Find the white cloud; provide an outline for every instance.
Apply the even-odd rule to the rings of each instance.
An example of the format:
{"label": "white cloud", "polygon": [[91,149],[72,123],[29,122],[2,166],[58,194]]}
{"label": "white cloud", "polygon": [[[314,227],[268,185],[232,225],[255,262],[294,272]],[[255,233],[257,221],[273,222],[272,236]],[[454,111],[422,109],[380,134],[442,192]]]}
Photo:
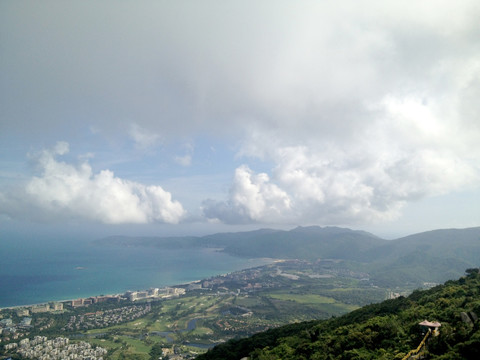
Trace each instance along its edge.
{"label": "white cloud", "polygon": [[155,146],[159,143],[160,139],[159,135],[144,128],[133,122],[130,127],[129,134],[134,141],[137,148],[143,150],[148,150]]}
{"label": "white cloud", "polygon": [[182,166],[187,167],[191,165],[192,157],[190,154],[186,154],[182,156],[175,156],[175,162]]}
{"label": "white cloud", "polygon": [[[268,220],[272,222],[284,222],[336,224],[371,223],[398,218],[405,203],[431,196],[437,196],[475,186],[480,178],[480,146],[472,141],[466,149],[469,129],[458,130],[455,122],[440,113],[437,104],[431,102],[428,106],[415,99],[395,99],[388,97],[383,101],[377,118],[367,123],[353,135],[343,136],[331,136],[316,143],[315,138],[305,137],[301,144],[288,146],[281,144],[292,139],[274,136],[266,129],[252,131],[252,136],[243,144],[242,155],[253,158],[260,158],[276,164],[271,170],[271,178],[265,174],[256,174],[242,167],[237,170],[228,198],[225,202],[209,202],[204,209],[205,216],[231,222],[235,219]],[[262,206],[262,200],[271,193],[271,189],[288,201],[288,206],[276,206],[274,214],[267,206]]]}
{"label": "white cloud", "polygon": [[[456,4],[425,1],[413,8],[386,2],[351,3],[347,6],[326,7],[320,16],[316,8],[309,14],[303,12],[295,13],[304,21],[280,46],[275,58],[271,57],[273,65],[252,79],[256,113],[244,117],[246,123],[240,156],[273,164],[269,181],[290,198],[290,207],[282,209],[282,218],[301,223],[310,222],[337,224],[368,223],[397,218],[405,204],[427,197],[440,195],[475,187],[480,179],[480,135],[478,97],[478,85],[480,81],[479,50],[470,43],[479,33],[474,14],[480,9],[467,1]],[[233,192],[222,204],[224,212],[235,211]],[[210,216],[217,214],[210,209],[204,213]],[[368,6],[368,11],[361,11],[360,7]]]}
{"label": "white cloud", "polygon": [[230,196],[228,202],[216,202],[211,200],[204,202],[204,213],[208,219],[217,219],[230,223],[255,222],[277,222],[281,220],[286,210],[288,211],[290,207],[290,200],[287,194],[277,186],[271,183],[267,174],[263,173],[255,174],[246,166],[241,166],[235,170],[234,181],[230,191]]}
{"label": "white cloud", "polygon": [[185,153],[183,156],[178,155],[174,157],[175,162],[182,166],[187,167],[191,165],[192,161],[192,156],[194,149],[193,145],[191,143],[187,143],[184,145]]}
{"label": "white cloud", "polygon": [[77,166],[56,160],[58,155],[65,155],[68,151],[68,144],[60,141],[53,150],[43,150],[36,159],[41,175],[33,177],[26,185],[23,190],[9,194],[1,194],[0,202],[3,212],[13,217],[28,217],[46,220],[70,218],[87,220],[111,224],[130,223],[146,223],[153,222],[178,223],[186,213],[179,201],[173,201],[170,193],[155,185],[148,186],[135,182],[115,177],[111,170],[103,170],[94,175],[90,165],[85,161]]}

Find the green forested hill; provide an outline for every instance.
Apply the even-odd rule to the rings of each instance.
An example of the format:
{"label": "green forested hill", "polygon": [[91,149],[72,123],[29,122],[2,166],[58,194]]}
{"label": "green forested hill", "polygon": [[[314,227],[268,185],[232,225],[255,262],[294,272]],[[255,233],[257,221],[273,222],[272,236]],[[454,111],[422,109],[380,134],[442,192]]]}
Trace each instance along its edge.
{"label": "green forested hill", "polygon": [[381,287],[406,287],[411,288],[423,286],[424,283],[441,283],[449,279],[459,278],[465,269],[480,266],[480,227],[463,229],[446,229],[424,232],[393,240],[385,240],[367,232],[336,227],[326,227],[311,226],[307,227],[298,227],[289,231],[267,229],[245,232],[213,234],[201,237],[130,237],[118,236],[97,240],[96,245],[113,246],[147,246],[165,248],[220,248],[232,255],[247,257],[266,257],[284,259],[304,259],[310,261],[321,259],[341,259],[343,267],[368,273],[371,281]]}
{"label": "green forested hill", "polygon": [[409,283],[418,286],[425,282],[432,282],[441,283],[449,279],[458,278],[466,268],[480,266],[480,227],[475,228],[435,230],[412,235],[402,238],[385,242],[381,247],[370,249],[366,256],[373,259],[376,255],[376,259],[371,262],[370,273],[378,285],[383,285],[387,284],[391,286]]}
{"label": "green forested hill", "polygon": [[383,245],[388,242],[367,232],[335,227],[325,227],[312,226],[308,227],[298,227],[289,231],[273,230],[261,230],[257,231],[212,235],[203,237],[201,241],[212,241],[222,246],[225,252],[233,255],[251,257],[264,257],[315,260],[319,258],[341,259],[359,261],[370,261],[372,258],[370,254],[372,250]]}
{"label": "green forested hill", "polygon": [[438,336],[430,336],[422,355],[429,359],[480,359],[480,321],[476,320],[480,312],[480,277],[478,269],[469,269],[466,276],[456,281],[449,281],[443,285],[424,291],[417,290],[407,297],[402,297],[367,306],[340,317],[322,321],[314,321],[289,325],[257,334],[249,338],[232,340],[214,348],[196,358],[200,360],[212,359],[240,359],[244,357],[261,360],[283,359],[287,360],[328,359],[403,359],[410,350],[417,348],[424,337],[425,329],[418,325],[422,320],[437,321],[442,324]]}

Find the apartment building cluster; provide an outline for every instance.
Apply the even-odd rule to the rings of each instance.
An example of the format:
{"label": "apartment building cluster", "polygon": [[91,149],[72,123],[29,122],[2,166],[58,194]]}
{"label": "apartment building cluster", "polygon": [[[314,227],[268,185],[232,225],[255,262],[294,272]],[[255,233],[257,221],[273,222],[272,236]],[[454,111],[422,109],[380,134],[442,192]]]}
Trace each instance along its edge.
{"label": "apartment building cluster", "polygon": [[69,305],[74,308],[88,306],[94,304],[107,302],[111,302],[115,303],[120,301],[121,300],[120,296],[116,295],[109,295],[107,296],[98,296],[86,298],[81,298],[69,301],[68,304]]}
{"label": "apartment building cluster", "polygon": [[49,302],[51,303],[40,305],[32,306],[30,309],[31,312],[34,313],[48,312],[63,311],[63,303],[59,302]]}
{"label": "apartment building cluster", "polygon": [[18,343],[12,343],[5,345],[5,350],[10,351],[15,351],[23,357],[28,359],[51,360],[103,360],[103,356],[107,355],[107,350],[100,347],[93,347],[88,343],[82,342],[71,344],[70,343],[68,338],[59,337],[54,339],[49,339],[43,336],[37,336],[31,340],[27,338],[22,340]]}
{"label": "apartment building cluster", "polygon": [[152,288],[148,290],[142,291],[128,291],[122,295],[116,295],[98,296],[86,298],[81,298],[69,301],[67,304],[74,308],[87,306],[98,303],[107,302],[118,302],[123,299],[127,298],[126,299],[133,302],[134,301],[146,299],[151,299],[166,298],[178,296],[185,294],[185,289],[181,288],[176,288],[166,287],[161,289],[157,288]]}
{"label": "apartment building cluster", "polygon": [[145,291],[127,291],[124,295],[128,300],[133,301],[151,298],[151,299],[160,298],[165,298],[174,297],[182,295],[186,292],[184,288],[176,288],[166,287],[161,289],[157,288],[153,288]]}
{"label": "apartment building cluster", "polygon": [[64,309],[64,304],[61,302],[50,302],[48,303],[40,304],[22,307],[18,307],[16,310],[17,317],[28,316],[31,314],[43,313],[48,312],[56,312],[63,311]]}

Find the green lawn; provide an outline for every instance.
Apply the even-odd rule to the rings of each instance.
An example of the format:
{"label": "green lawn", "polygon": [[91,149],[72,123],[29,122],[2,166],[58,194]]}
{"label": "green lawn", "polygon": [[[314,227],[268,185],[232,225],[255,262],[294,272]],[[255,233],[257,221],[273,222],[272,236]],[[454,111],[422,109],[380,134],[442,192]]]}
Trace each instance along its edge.
{"label": "green lawn", "polygon": [[147,353],[151,350],[151,346],[145,344],[142,340],[130,338],[131,337],[125,337],[121,336],[123,337],[118,337],[123,341],[125,341],[128,345],[128,346],[133,348],[135,353],[136,352],[143,353]]}
{"label": "green lawn", "polygon": [[276,299],[284,301],[293,301],[302,304],[330,304],[335,303],[335,300],[332,298],[324,296],[312,294],[302,294],[280,293],[271,293],[266,296]]}
{"label": "green lawn", "polygon": [[150,332],[155,331],[170,331],[169,325],[171,324],[171,320],[166,318],[163,316],[161,316],[145,329]]}
{"label": "green lawn", "polygon": [[195,330],[191,331],[191,335],[194,336],[210,335],[214,333],[213,332],[210,328],[204,327],[197,327]]}

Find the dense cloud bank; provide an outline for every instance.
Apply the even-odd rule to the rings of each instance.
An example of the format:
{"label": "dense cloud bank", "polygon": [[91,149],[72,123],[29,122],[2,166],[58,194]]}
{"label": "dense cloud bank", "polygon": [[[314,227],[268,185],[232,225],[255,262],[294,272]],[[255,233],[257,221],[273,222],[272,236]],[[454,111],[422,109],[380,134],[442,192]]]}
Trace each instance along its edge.
{"label": "dense cloud bank", "polygon": [[480,49],[478,45],[480,8],[477,1],[351,1],[333,3],[312,1],[231,2],[207,1],[186,3],[168,2],[103,2],[92,7],[88,2],[52,2],[53,7],[34,1],[25,9],[14,2],[2,4],[4,10],[0,28],[4,55],[0,61],[5,80],[1,89],[1,130],[52,135],[59,126],[68,121],[72,127],[90,126],[107,139],[129,135],[135,144],[135,150],[147,152],[166,143],[187,143],[181,154],[172,155],[174,162],[192,176],[199,156],[195,145],[206,136],[227,142],[244,165],[230,167],[232,183],[225,186],[225,197],[209,199],[186,210],[159,186],[147,185],[115,177],[108,169],[94,174],[87,161],[77,166],[57,161],[58,152],[45,151],[39,159],[42,175],[30,178],[22,192],[0,195],[4,213],[20,217],[28,203],[46,213],[100,220],[107,223],[177,222],[200,210],[203,220],[230,223],[297,223],[361,224],[398,218],[404,205],[428,197],[476,187],[480,176]]}

